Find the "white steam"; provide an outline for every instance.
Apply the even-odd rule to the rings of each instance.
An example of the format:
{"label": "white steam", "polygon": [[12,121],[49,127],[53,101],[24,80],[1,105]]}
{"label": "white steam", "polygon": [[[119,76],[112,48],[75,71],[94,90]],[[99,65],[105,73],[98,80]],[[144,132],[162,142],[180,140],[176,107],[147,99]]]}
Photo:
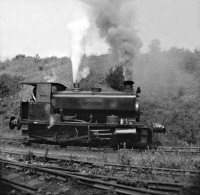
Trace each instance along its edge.
{"label": "white steam", "polygon": [[79,82],[83,79],[87,77],[90,73],[90,69],[87,65],[87,67],[85,67],[81,70],[79,70],[77,78],[78,83]]}
{"label": "white steam", "polygon": [[76,18],[72,20],[68,23],[67,28],[70,34],[71,38],[71,58],[73,77],[73,82],[75,83],[77,79],[77,76],[80,64],[81,58],[83,54],[84,50],[84,43],[83,41],[85,37],[90,26],[90,24],[89,20],[86,15],[80,15]]}
{"label": "white steam", "polygon": [[55,122],[55,119],[53,115],[50,115],[50,122],[49,126],[46,127],[49,129],[54,126]]}

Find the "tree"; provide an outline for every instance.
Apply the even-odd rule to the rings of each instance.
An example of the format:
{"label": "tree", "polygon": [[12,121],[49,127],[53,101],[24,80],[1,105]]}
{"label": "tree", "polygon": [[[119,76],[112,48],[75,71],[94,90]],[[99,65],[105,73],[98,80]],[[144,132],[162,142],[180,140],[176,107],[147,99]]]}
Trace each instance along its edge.
{"label": "tree", "polygon": [[124,77],[123,74],[123,67],[122,65],[118,65],[114,68],[112,68],[110,69],[108,74],[106,74],[105,81],[110,87],[116,90],[122,90],[123,86]]}

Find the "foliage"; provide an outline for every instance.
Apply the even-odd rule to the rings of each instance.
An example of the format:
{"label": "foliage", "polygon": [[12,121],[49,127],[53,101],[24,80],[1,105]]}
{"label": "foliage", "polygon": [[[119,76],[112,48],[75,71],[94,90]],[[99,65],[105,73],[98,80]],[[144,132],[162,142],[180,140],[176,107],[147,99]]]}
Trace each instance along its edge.
{"label": "foliage", "polygon": [[197,98],[193,99],[186,98],[186,97],[182,98],[174,99],[167,98],[163,99],[164,98],[158,99],[149,99],[143,98],[141,102],[142,108],[142,117],[141,119],[149,124],[153,122],[159,122],[165,125],[167,132],[162,138],[162,145],[173,145],[180,146],[189,144],[193,143],[194,145],[200,138],[200,134],[199,130],[200,126],[199,115],[200,105]]}
{"label": "foliage", "polygon": [[141,54],[138,67],[139,71],[136,70],[136,83],[140,83],[142,90],[141,99],[142,121],[149,124],[153,122],[159,122],[165,125],[168,133],[162,137],[162,144],[173,145],[177,145],[194,144],[200,141],[200,124],[199,120],[200,110],[200,96],[198,92],[200,88],[200,51],[198,50],[191,51],[174,47],[167,51],[162,51],[160,50],[158,41],[153,41],[151,45],[149,53],[145,54]]}
{"label": "foliage", "polygon": [[149,152],[148,150],[142,153],[141,154],[142,160],[139,164],[140,166],[151,167],[167,168],[178,169],[186,169],[190,170],[198,167],[195,165],[198,164],[200,162],[200,158],[199,157],[194,155],[195,154],[181,153],[167,153],[163,151],[154,151],[150,150]]}
{"label": "foliage", "polygon": [[[19,82],[23,80],[23,77],[21,76],[12,76],[8,74],[4,74],[0,75],[0,124],[2,125],[8,123],[10,116],[16,116],[19,110],[19,100],[20,98],[18,93],[20,90],[20,86]],[[1,115],[2,113],[2,117]]]}
{"label": "foliage", "polygon": [[129,151],[127,151],[124,149],[118,152],[118,162],[123,165],[131,165],[131,162],[132,158]]}
{"label": "foliage", "polygon": [[11,76],[8,74],[2,74],[4,75],[0,75],[0,98],[3,98],[14,94],[18,92],[20,88],[19,83],[19,82],[23,80],[23,77],[21,76]]}
{"label": "foliage", "polygon": [[124,77],[123,74],[123,67],[122,65],[118,65],[114,68],[110,68],[109,72],[110,73],[106,74],[105,81],[110,87],[116,90],[121,90],[123,86]]}
{"label": "foliage", "polygon": [[43,71],[44,67],[41,65],[39,65],[38,68],[39,71]]}
{"label": "foliage", "polygon": [[9,62],[11,61],[7,60],[4,62],[0,62],[0,69],[1,71],[6,69],[9,65]]}

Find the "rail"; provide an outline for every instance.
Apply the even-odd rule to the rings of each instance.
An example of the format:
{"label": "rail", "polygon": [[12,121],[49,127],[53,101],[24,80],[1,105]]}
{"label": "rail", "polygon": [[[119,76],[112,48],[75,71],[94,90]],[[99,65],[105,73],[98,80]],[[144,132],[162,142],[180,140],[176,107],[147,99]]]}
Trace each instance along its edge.
{"label": "rail", "polygon": [[[93,167],[103,167],[104,169],[108,168],[109,169],[111,168],[117,170],[123,170],[128,169],[129,171],[138,172],[149,172],[159,174],[171,174],[169,175],[175,174],[182,175],[184,174],[194,176],[200,175],[200,170],[196,169],[192,170],[184,169],[180,169],[164,168],[154,167],[138,166],[128,165],[109,163],[96,163],[88,161],[78,160],[69,159],[68,156],[64,155],[62,158],[62,156],[56,157],[48,155],[45,155],[45,158],[44,156],[44,152],[36,153],[32,152],[35,156],[39,156],[43,158],[41,159],[50,162],[54,162],[58,163],[60,161],[66,163],[76,163],[81,165],[81,166],[85,165],[89,165]],[[9,153],[15,155],[25,155],[24,150],[20,152],[21,151],[15,152],[17,151],[8,151],[1,149],[0,152],[3,153]],[[28,154],[29,150],[26,150],[27,154]]]}
{"label": "rail", "polygon": [[144,185],[143,186],[139,185],[139,186],[143,188],[140,188],[136,185],[139,184],[145,181],[137,180],[139,181],[133,180],[129,180],[127,183],[127,180],[119,180],[119,178],[109,177],[104,177],[97,175],[84,175],[79,173],[75,173],[70,171],[57,170],[55,167],[53,168],[40,167],[38,166],[21,163],[6,160],[0,159],[0,163],[7,164],[16,166],[30,169],[36,171],[42,172],[66,178],[66,177],[75,179],[77,182],[90,186],[119,193],[128,195],[133,194],[139,195],[149,193],[147,194],[158,195],[167,195],[169,191],[170,192],[178,193],[182,190],[183,186],[182,184],[174,184],[170,183],[158,182],[149,181],[148,186]]}

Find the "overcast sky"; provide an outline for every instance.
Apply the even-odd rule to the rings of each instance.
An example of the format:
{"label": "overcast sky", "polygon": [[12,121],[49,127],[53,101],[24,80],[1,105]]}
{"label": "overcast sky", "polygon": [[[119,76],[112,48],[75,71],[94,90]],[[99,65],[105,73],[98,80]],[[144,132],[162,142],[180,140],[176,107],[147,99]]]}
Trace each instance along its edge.
{"label": "overcast sky", "polygon": [[[0,59],[4,59],[8,57],[12,57],[20,53],[32,56],[38,54],[42,57],[55,55],[58,56],[70,56],[70,35],[67,28],[68,23],[75,18],[87,15],[87,6],[77,0],[0,0]],[[139,36],[143,43],[142,52],[147,51],[148,45],[152,39],[158,38],[161,43],[162,49],[168,49],[173,46],[191,49],[200,48],[200,0],[135,0],[135,14],[137,19],[136,28]],[[100,39],[98,35],[97,29],[93,28],[88,41],[90,45],[85,48],[85,53],[105,53],[108,48],[104,40]]]}

